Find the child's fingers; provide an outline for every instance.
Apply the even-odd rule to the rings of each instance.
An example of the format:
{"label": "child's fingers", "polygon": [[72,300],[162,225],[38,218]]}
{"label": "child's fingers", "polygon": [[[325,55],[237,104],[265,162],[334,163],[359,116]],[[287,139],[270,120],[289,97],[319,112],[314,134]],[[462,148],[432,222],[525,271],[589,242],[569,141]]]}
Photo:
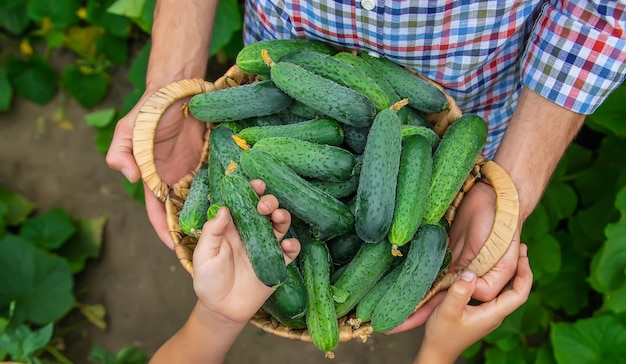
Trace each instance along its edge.
{"label": "child's fingers", "polygon": [[457,317],[461,316],[466,306],[469,302],[476,286],[476,274],[466,269],[455,282],[450,287],[447,291],[443,300],[439,307],[439,312],[447,316]]}
{"label": "child's fingers", "polygon": [[266,189],[266,185],[265,185],[264,181],[263,181],[259,179],[254,179],[250,181],[250,184],[256,193],[260,196],[264,194]]}
{"label": "child's fingers", "polygon": [[273,195],[264,195],[260,197],[257,207],[258,212],[263,215],[269,215],[277,209],[278,209],[279,205],[278,199]]}
{"label": "child's fingers", "polygon": [[287,210],[283,209],[277,209],[272,212],[270,217],[273,227],[276,236],[278,240],[282,240],[288,231],[291,223],[291,214]]}
{"label": "child's fingers", "polygon": [[290,238],[288,239],[284,239],[281,243],[281,247],[283,251],[285,258],[286,264],[290,264],[296,258],[300,251],[300,244],[298,240],[294,238]]}
{"label": "child's fingers", "polygon": [[531,291],[533,280],[533,275],[529,263],[527,252],[527,246],[524,244],[520,244],[520,254],[517,267],[517,273],[512,282],[511,286],[500,294],[494,303],[496,307],[495,308],[502,317],[510,314],[526,302]]}
{"label": "child's fingers", "polygon": [[228,227],[232,222],[231,216],[227,207],[221,206],[215,217],[204,224],[202,233],[198,241],[198,243],[194,251],[194,255],[205,258],[210,258],[218,255],[222,246],[222,239],[224,234]]}

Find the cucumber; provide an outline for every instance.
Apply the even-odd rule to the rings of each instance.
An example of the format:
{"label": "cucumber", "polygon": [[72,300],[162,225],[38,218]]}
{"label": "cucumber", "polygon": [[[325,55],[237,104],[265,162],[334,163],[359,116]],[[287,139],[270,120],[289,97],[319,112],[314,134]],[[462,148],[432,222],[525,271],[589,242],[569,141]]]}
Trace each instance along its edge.
{"label": "cucumber", "polygon": [[331,265],[329,253],[325,243],[319,240],[314,240],[302,244],[302,250],[300,254],[300,261],[308,298],[308,303],[306,313],[307,329],[314,345],[319,349],[325,352],[327,358],[334,358],[333,352],[339,344],[339,331],[338,322],[336,317],[330,280],[330,267]]}
{"label": "cucumber", "polygon": [[333,54],[337,52],[332,46],[326,43],[314,40],[306,39],[276,39],[272,40],[265,40],[253,43],[246,46],[240,50],[236,57],[236,65],[244,72],[251,74],[270,76],[270,68],[264,61],[261,56],[261,52],[264,48],[272,59],[278,59],[286,53],[298,50],[309,50],[329,54]]}
{"label": "cucumber", "polygon": [[360,127],[370,126],[376,113],[376,109],[373,103],[366,97],[354,90],[329,79],[309,71],[298,65],[288,62],[274,62],[267,60],[271,67],[271,79],[277,87],[292,98],[305,104],[318,112],[344,124]]}
{"label": "cucumber", "polygon": [[306,121],[292,124],[270,126],[258,126],[243,129],[237,134],[250,145],[253,146],[258,140],[269,137],[291,137],[311,142],[338,146],[342,144],[344,137],[342,126],[336,121],[329,119],[314,119]]}
{"label": "cucumber", "polygon": [[333,197],[313,187],[310,183],[299,176],[286,164],[274,156],[262,150],[253,147],[243,152],[241,156],[241,165],[245,173],[252,179],[262,179],[266,185],[266,192],[274,195],[282,206],[295,216],[312,226],[314,230],[315,237],[326,240],[344,233],[354,228],[354,217],[347,206]]}
{"label": "cucumber", "polygon": [[267,286],[275,288],[286,280],[287,273],[286,266],[281,247],[275,236],[271,222],[267,217],[260,214],[257,209],[259,198],[247,180],[240,174],[230,172],[226,174],[222,180],[222,191],[225,198],[225,204],[229,209],[252,267],[260,281]]}
{"label": "cucumber", "polygon": [[297,116],[305,120],[310,120],[319,118],[323,118],[326,116],[321,115],[315,110],[309,107],[309,106],[298,101],[294,101],[286,110],[292,114]]}
{"label": "cucumber", "polygon": [[430,128],[421,126],[406,125],[402,125],[402,134],[403,140],[409,136],[415,135],[419,135],[427,139],[431,146],[432,151],[434,152],[438,146],[441,138],[439,136],[435,131]]}
{"label": "cucumber", "polygon": [[187,196],[181,210],[179,217],[179,224],[182,232],[190,236],[199,237],[203,226],[207,220],[206,215],[210,205],[209,196],[210,184],[209,186],[208,167],[205,165],[198,169],[194,176]]}
{"label": "cucumber", "polygon": [[488,130],[487,124],[480,116],[472,114],[465,114],[453,123],[442,137],[433,157],[433,169],[426,210],[423,223],[436,225],[443,216],[460,189],[463,183],[471,171],[486,141]]}
{"label": "cucumber", "polygon": [[321,190],[338,199],[348,197],[355,193],[358,187],[361,167],[362,165],[362,159],[360,155],[355,158],[356,163],[351,175],[347,180],[341,181],[334,181],[314,179],[310,180],[311,185]]}
{"label": "cucumber", "polygon": [[351,261],[362,246],[363,242],[353,230],[352,230],[342,235],[334,238],[327,241],[326,242],[333,264],[339,266],[347,264]]}
{"label": "cucumber", "polygon": [[188,110],[193,117],[201,121],[210,122],[224,122],[241,120],[248,118],[268,115],[276,113],[286,108],[292,103],[293,99],[277,88],[271,80],[262,81],[231,87],[210,92],[206,92],[195,95],[190,99],[188,106]]}
{"label": "cucumber", "polygon": [[394,260],[394,258],[389,248],[389,242],[385,240],[375,243],[363,244],[351,261],[347,264],[346,268],[338,278],[334,285],[333,291],[335,302],[335,308],[337,317],[342,317],[352,310],[378,281],[382,278]]}
{"label": "cucumber", "polygon": [[364,152],[362,165],[356,197],[355,224],[356,233],[366,242],[379,242],[386,236],[391,225],[394,210],[397,178],[400,162],[402,137],[401,132],[401,121],[395,111],[405,105],[406,101],[395,104],[390,108],[378,113],[369,132]]}
{"label": "cucumber", "polygon": [[388,235],[389,242],[393,245],[393,253],[398,254],[397,247],[405,244],[412,239],[421,224],[425,211],[432,170],[432,155],[430,143],[424,138],[418,135],[405,138],[402,142],[402,150],[396,190],[396,200],[392,223]]}
{"label": "cucumber", "polygon": [[347,125],[343,126],[345,144],[356,154],[362,155],[364,151],[370,129],[370,127],[354,127]]}
{"label": "cucumber", "polygon": [[287,274],[284,283],[277,288],[262,306],[264,310],[286,326],[293,329],[304,329],[307,327],[306,320],[306,311],[308,303],[307,291],[303,277],[295,261],[287,265]]}
{"label": "cucumber", "polygon": [[251,127],[260,126],[281,125],[284,123],[277,112],[276,114],[272,114],[263,116],[255,117],[242,120],[235,122],[238,127],[238,130],[232,129],[237,133],[243,129]]}
{"label": "cucumber", "polygon": [[368,98],[374,105],[378,112],[391,106],[391,101],[376,82],[353,66],[336,58],[331,55],[312,51],[294,51],[284,55],[277,61],[284,62],[289,62],[300,66],[323,77],[327,78],[356,91]]}
{"label": "cucumber", "polygon": [[356,163],[355,156],[347,150],[334,146],[309,142],[294,138],[284,137],[267,137],[255,143],[254,148],[263,150],[273,155],[284,162],[298,174],[303,177],[313,177],[326,180],[337,181],[344,181],[350,178],[355,167]]}
{"label": "cucumber", "polygon": [[393,284],[379,301],[372,314],[371,323],[374,332],[386,332],[396,327],[407,319],[432,285],[436,278],[442,264],[446,251],[447,234],[439,225],[422,225],[411,243],[401,271]]}
{"label": "cucumber", "polygon": [[381,57],[375,57],[366,52],[362,52],[361,57],[373,67],[383,78],[387,79],[400,97],[409,99],[409,105],[414,108],[424,112],[435,113],[443,111],[447,109],[449,105],[445,94],[433,84],[417,76],[406,69],[387,58]]}
{"label": "cucumber", "polygon": [[[217,157],[224,170],[228,169],[232,162],[239,164],[240,158],[242,151],[249,148],[245,141],[238,136],[233,130],[223,125],[219,125],[210,132],[209,139],[209,145],[211,146],[212,154]],[[240,169],[234,169],[235,173],[242,173]]]}
{"label": "cucumber", "polygon": [[406,124],[408,125],[426,127],[432,129],[433,125],[429,122],[423,112],[417,110],[410,107],[406,107],[407,115]]}
{"label": "cucumber", "polygon": [[211,205],[223,203],[224,199],[221,189],[221,185],[222,179],[225,174],[225,169],[222,165],[217,156],[217,153],[214,149],[214,145],[209,145],[209,149],[210,153],[208,157],[208,167],[209,189],[209,200]]}
{"label": "cucumber", "polygon": [[356,318],[360,324],[361,323],[370,321],[375,308],[378,303],[398,278],[403,267],[404,261],[403,261],[392,269],[382,277],[362,299],[358,304],[355,312]]}

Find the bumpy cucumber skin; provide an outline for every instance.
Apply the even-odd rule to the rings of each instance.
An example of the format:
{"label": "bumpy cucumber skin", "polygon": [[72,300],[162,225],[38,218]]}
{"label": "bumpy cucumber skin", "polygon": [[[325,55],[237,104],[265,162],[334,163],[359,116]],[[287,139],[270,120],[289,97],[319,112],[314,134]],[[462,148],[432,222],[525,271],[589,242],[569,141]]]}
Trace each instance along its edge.
{"label": "bumpy cucumber skin", "polygon": [[341,199],[353,195],[356,191],[358,187],[362,162],[362,156],[358,154],[355,158],[356,163],[351,175],[347,180],[341,181],[333,181],[314,179],[310,180],[310,183],[315,187],[325,192],[338,199]]}
{"label": "bumpy cucumber skin", "polygon": [[295,261],[287,265],[287,275],[285,280],[271,295],[262,306],[264,310],[286,326],[295,329],[306,329],[306,311],[308,303],[307,291],[303,277]]}
{"label": "bumpy cucumber skin", "polygon": [[439,136],[433,129],[426,127],[420,126],[406,125],[402,125],[402,135],[403,139],[413,135],[419,135],[427,139],[431,146],[432,151],[434,152],[438,146],[441,138]]}
{"label": "bumpy cucumber skin", "polygon": [[430,143],[424,138],[418,135],[414,135],[404,139],[402,143],[402,150],[397,183],[395,208],[393,219],[388,236],[390,243],[397,246],[403,245],[412,239],[421,224],[425,211],[432,170],[432,155]]}
{"label": "bumpy cucumber skin", "polygon": [[311,51],[294,51],[284,55],[278,60],[296,64],[306,69],[354,90],[367,97],[375,106],[378,112],[391,106],[391,101],[376,82],[350,64],[342,61],[330,55]]}
{"label": "bumpy cucumber skin", "polygon": [[280,204],[298,218],[313,226],[316,237],[325,240],[342,234],[354,228],[354,217],[347,206],[333,197],[313,187],[310,183],[299,176],[286,164],[271,154],[253,147],[243,152],[241,158],[241,165],[245,173],[252,179],[262,179],[266,185],[266,192],[274,195],[279,200]]}
{"label": "bumpy cucumber skin", "polygon": [[255,117],[242,120],[235,122],[238,127],[238,130],[232,129],[237,133],[245,128],[257,126],[284,125],[284,124],[277,112],[276,114],[272,114],[263,116]]}
{"label": "bumpy cucumber skin", "polygon": [[406,124],[409,125],[426,127],[432,129],[433,125],[428,121],[423,113],[409,106],[403,109],[407,111],[407,117]]}
{"label": "bumpy cucumber skin", "polygon": [[287,275],[286,266],[281,247],[276,238],[271,222],[267,217],[260,214],[257,209],[259,198],[247,180],[242,175],[234,173],[227,173],[222,180],[222,189],[225,199],[225,204],[229,209],[236,227],[239,233],[252,267],[261,282],[270,287],[274,287],[283,283]]}
{"label": "bumpy cucumber skin", "polygon": [[[195,95],[190,99],[188,106],[190,114],[195,118],[201,121],[210,122],[225,122],[236,121],[253,117],[264,116],[276,113],[288,107],[294,100],[277,88],[271,80],[261,81],[209,92],[206,92]],[[245,102],[245,107],[242,107],[242,102]]]}
{"label": "bumpy cucumber skin", "polygon": [[312,177],[334,181],[344,181],[350,178],[356,163],[356,159],[354,155],[348,151],[342,148],[334,146],[304,141],[295,138],[283,137],[267,137],[255,143],[254,148],[264,150],[280,159],[292,168],[295,172],[304,177]]}
{"label": "bumpy cucumber skin", "polygon": [[206,220],[207,222],[206,214],[210,204],[209,198],[210,188],[207,166],[198,169],[192,181],[189,192],[182,207],[179,217],[179,224],[182,232],[191,236],[198,237]]}
{"label": "bumpy cucumber skin", "polygon": [[344,134],[344,139],[345,143],[351,150],[357,154],[362,155],[364,151],[370,129],[370,127],[362,127],[358,128],[347,125],[343,126]]}
{"label": "bumpy cucumber skin", "polygon": [[409,105],[418,110],[425,112],[434,113],[443,111],[448,108],[448,101],[444,93],[439,89],[429,82],[418,77],[403,67],[384,57],[374,57],[366,52],[362,52],[361,56],[364,60],[372,65],[392,86],[400,97],[409,99]]}
{"label": "bumpy cucumber skin", "polygon": [[225,202],[224,201],[224,197],[221,190],[221,183],[223,178],[225,174],[225,169],[220,162],[216,152],[213,145],[210,145],[209,148],[208,167],[209,189],[209,200],[211,205]]}
{"label": "bumpy cucumber skin", "polygon": [[352,230],[347,233],[326,241],[333,264],[337,266],[345,265],[351,261],[359,250],[363,244],[363,242],[353,230]]}
{"label": "bumpy cucumber skin", "polygon": [[314,119],[292,124],[269,126],[257,126],[243,129],[237,134],[243,139],[252,146],[258,141],[264,138],[271,137],[291,137],[315,143],[325,144],[337,146],[341,145],[344,139],[344,133],[341,125],[336,121],[329,119]]}
{"label": "bumpy cucumber skin", "polygon": [[392,221],[395,202],[397,178],[400,162],[402,137],[401,132],[401,122],[394,109],[386,109],[378,113],[369,132],[365,149],[363,155],[363,161],[356,198],[355,227],[357,233],[365,242],[379,242],[387,236]]}
{"label": "bumpy cucumber skin", "polygon": [[271,69],[271,79],[284,93],[316,110],[322,114],[342,123],[359,127],[369,126],[376,114],[376,109],[373,103],[366,97],[354,90],[307,70],[300,66],[287,62],[276,62]]}
{"label": "bumpy cucumber skin", "polygon": [[266,50],[271,58],[276,60],[286,53],[298,50],[308,50],[328,54],[333,54],[337,51],[329,44],[317,41],[304,39],[277,39],[273,40],[265,40],[250,44],[241,49],[236,58],[236,63],[240,70],[249,74],[270,76],[270,67],[264,61],[261,56],[262,49]]}
{"label": "bumpy cucumber skin", "polygon": [[403,267],[404,260],[402,262],[385,274],[363,298],[358,304],[356,308],[356,319],[360,320],[361,323],[370,321],[375,308],[378,303],[397,279]]}
{"label": "bumpy cucumber skin", "polygon": [[314,240],[302,244],[302,250],[300,254],[300,263],[305,282],[305,286],[307,290],[308,302],[306,316],[308,332],[315,346],[326,353],[331,352],[338,346],[339,340],[339,333],[338,322],[336,318],[335,310],[330,280],[330,257],[325,243],[319,240]]}
{"label": "bumpy cucumber skin", "polygon": [[371,323],[374,332],[386,332],[396,327],[407,319],[432,285],[435,280],[443,261],[447,247],[446,246],[447,236],[444,230],[438,225],[422,225],[411,243],[400,273],[393,284],[379,301],[372,314]]}
{"label": "bumpy cucumber skin", "polygon": [[335,296],[335,308],[337,317],[341,317],[345,315],[356,306],[367,293],[384,275],[394,260],[394,258],[389,247],[389,243],[386,239],[380,242],[368,244],[363,244],[351,261],[347,264],[345,269],[334,284]]}
{"label": "bumpy cucumber skin", "polygon": [[442,138],[433,156],[433,169],[426,210],[423,223],[436,225],[443,216],[472,169],[486,141],[488,129],[487,125],[481,117],[473,114],[465,114],[452,124]]}
{"label": "bumpy cucumber skin", "polygon": [[[212,153],[216,156],[225,171],[232,162],[239,164],[241,154],[243,151],[242,147],[235,141],[234,137],[238,135],[231,129],[223,125],[219,125],[210,132],[209,139],[209,145],[210,143]],[[233,173],[244,173],[238,168],[233,171]]]}

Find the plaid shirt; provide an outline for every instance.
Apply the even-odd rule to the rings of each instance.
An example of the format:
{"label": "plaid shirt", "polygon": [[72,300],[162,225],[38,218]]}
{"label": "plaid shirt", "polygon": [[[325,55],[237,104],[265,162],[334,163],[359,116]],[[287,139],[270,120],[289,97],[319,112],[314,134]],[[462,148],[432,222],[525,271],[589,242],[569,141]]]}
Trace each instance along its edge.
{"label": "plaid shirt", "polygon": [[263,39],[296,38],[320,39],[343,47],[373,51],[412,68],[444,86],[465,113],[476,113],[488,122],[490,131],[483,155],[492,158],[513,113],[522,85],[575,112],[586,114],[592,113],[616,87],[622,83],[626,74],[626,1],[603,1],[533,0],[527,1],[485,0],[439,1],[329,0],[313,1],[247,0],[244,39],[246,44]]}

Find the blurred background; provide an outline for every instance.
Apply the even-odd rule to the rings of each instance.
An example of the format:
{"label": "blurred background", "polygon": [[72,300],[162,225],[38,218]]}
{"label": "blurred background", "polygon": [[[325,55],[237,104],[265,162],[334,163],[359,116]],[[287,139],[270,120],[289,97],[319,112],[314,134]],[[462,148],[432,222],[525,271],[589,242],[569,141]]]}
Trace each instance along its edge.
{"label": "blurred background", "polygon": [[[191,280],[174,255],[158,239],[146,217],[141,184],[129,184],[104,161],[117,120],[131,108],[143,93],[155,0],[1,0],[0,5],[0,360],[27,363],[146,363],[149,356],[183,324],[195,301]],[[626,122],[626,89],[622,85],[595,114],[589,116],[581,133],[563,158],[540,204],[526,224],[521,239],[528,244],[535,281],[530,299],[494,332],[466,351],[460,363],[570,363],[621,362],[626,355],[626,187]],[[228,363],[323,363],[328,361],[312,344],[279,338],[249,326],[230,352]],[[340,344],[335,363],[409,363],[418,349],[422,329],[406,333],[391,336],[374,335],[365,343],[354,341]],[[211,81],[223,74],[241,48],[242,2],[235,0],[220,0],[207,79]]]}

